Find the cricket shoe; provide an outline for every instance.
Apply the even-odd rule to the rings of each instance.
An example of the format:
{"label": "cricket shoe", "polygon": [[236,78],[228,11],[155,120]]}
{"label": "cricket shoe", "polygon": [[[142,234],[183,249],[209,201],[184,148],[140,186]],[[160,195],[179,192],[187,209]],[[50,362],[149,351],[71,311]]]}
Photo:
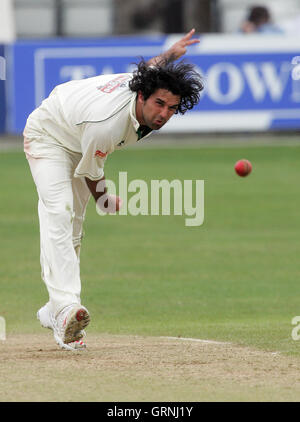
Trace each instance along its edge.
{"label": "cricket shoe", "polygon": [[[58,325],[54,318],[51,314],[49,307],[49,302],[37,311],[37,319],[39,320],[42,327],[50,329],[54,331],[54,326]],[[84,349],[86,348],[86,344],[81,340],[82,337],[86,335],[84,330],[83,329],[79,335],[80,339],[69,343],[68,345],[64,344],[59,338],[59,342],[55,337],[57,344],[59,344],[61,348],[69,350],[77,350]]]}
{"label": "cricket shoe", "polygon": [[68,344],[64,344],[60,342],[56,341],[59,346],[61,347],[61,349],[73,351],[81,350],[86,349],[86,344],[81,340],[77,340]]}
{"label": "cricket shoe", "polygon": [[83,333],[84,328],[88,325],[90,321],[90,317],[88,311],[84,306],[80,305],[74,305],[74,304],[66,307],[55,317],[50,313],[51,322],[53,327],[54,337],[56,341],[60,346],[67,345],[72,342],[81,340],[84,334]]}
{"label": "cricket shoe", "polygon": [[37,312],[37,318],[40,322],[41,326],[45,328],[52,329],[53,331],[53,328],[50,316],[49,301],[47,304],[40,308]]}

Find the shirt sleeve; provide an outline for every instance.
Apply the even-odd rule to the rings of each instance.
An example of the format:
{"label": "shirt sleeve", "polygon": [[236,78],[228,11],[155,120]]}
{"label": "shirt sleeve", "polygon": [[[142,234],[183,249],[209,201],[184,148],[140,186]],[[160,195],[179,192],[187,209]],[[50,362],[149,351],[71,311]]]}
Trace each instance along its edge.
{"label": "shirt sleeve", "polygon": [[114,151],[113,143],[111,137],[110,124],[107,122],[97,122],[95,123],[85,123],[83,129],[81,140],[82,153],[82,157],[75,170],[74,177],[86,177],[92,180],[100,180],[104,175],[104,165],[108,155]]}

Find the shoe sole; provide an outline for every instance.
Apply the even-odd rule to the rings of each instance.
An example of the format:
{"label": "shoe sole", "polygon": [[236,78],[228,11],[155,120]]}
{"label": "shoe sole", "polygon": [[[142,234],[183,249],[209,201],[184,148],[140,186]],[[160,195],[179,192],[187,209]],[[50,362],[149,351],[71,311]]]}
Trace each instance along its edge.
{"label": "shoe sole", "polygon": [[65,324],[65,331],[64,336],[63,343],[67,344],[76,341],[80,340],[83,336],[82,330],[87,327],[90,321],[90,316],[87,310],[83,307],[75,307],[68,315]]}
{"label": "shoe sole", "polygon": [[77,341],[72,343],[66,344],[59,342],[56,343],[63,349],[73,351],[77,351],[75,352],[86,350],[86,344],[81,341]]}

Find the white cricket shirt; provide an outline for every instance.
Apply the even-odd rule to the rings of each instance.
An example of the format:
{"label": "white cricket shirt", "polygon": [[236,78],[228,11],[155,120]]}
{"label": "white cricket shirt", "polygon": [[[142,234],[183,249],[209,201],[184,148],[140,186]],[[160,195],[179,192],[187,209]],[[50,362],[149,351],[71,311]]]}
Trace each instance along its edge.
{"label": "white cricket shirt", "polygon": [[103,169],[107,156],[115,150],[138,141],[139,137],[137,133],[140,126],[136,118],[136,94],[129,89],[128,84],[132,76],[131,72],[122,74],[102,75],[87,79],[71,81],[57,86],[38,108],[29,115],[24,131],[25,142],[24,147],[26,153],[34,157],[50,157],[54,147],[60,147],[70,152],[82,154],[82,158],[75,170],[74,177],[87,177],[92,180],[97,180],[103,177],[104,173]]}

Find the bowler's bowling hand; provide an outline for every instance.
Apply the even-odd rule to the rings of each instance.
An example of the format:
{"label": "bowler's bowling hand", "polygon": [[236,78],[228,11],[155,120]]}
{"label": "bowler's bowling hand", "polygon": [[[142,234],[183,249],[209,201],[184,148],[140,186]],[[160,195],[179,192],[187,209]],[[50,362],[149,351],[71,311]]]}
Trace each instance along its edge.
{"label": "bowler's bowling hand", "polygon": [[97,206],[102,212],[110,214],[113,214],[117,212],[121,209],[123,203],[122,199],[118,196],[110,194],[104,193],[97,201]]}
{"label": "bowler's bowling hand", "polygon": [[172,46],[169,48],[168,53],[173,60],[176,60],[185,54],[186,54],[188,45],[189,46],[200,42],[200,40],[196,38],[192,39],[193,36],[195,32],[195,29],[193,29],[189,32]]}

